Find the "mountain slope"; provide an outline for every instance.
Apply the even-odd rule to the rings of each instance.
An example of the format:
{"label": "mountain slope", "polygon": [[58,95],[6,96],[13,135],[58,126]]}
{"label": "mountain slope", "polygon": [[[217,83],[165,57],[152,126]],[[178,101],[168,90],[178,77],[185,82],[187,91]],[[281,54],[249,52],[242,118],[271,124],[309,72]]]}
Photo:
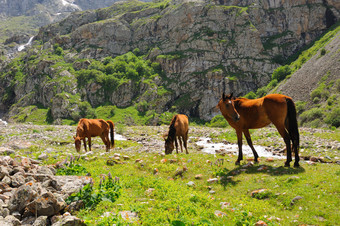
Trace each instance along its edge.
{"label": "mountain slope", "polygon": [[[96,108],[101,105],[115,105],[122,108],[134,106],[141,114],[154,115],[167,111],[176,111],[207,120],[217,114],[215,106],[222,92],[234,92],[238,97],[265,85],[270,81],[272,72],[276,68],[290,56],[315,40],[339,19],[339,6],[332,1],[307,3],[303,1],[286,2],[275,2],[263,0],[255,2],[192,1],[164,1],[156,3],[145,3],[137,1],[130,1],[102,9],[73,13],[68,18],[40,29],[39,34],[35,39],[33,48],[5,67],[0,80],[1,87],[10,87],[5,90],[0,90],[0,95],[3,109],[10,109],[11,115],[30,105],[39,105],[54,112],[59,109],[64,114],[58,114],[52,120],[63,119],[63,115],[69,116],[81,105],[87,109]],[[146,68],[152,67],[153,73],[144,74],[141,66],[133,62],[136,56]],[[120,67],[121,65],[135,65],[136,67]]]}
{"label": "mountain slope", "polygon": [[[300,69],[299,69],[277,87],[274,91],[289,95],[297,101],[297,107],[300,114],[300,124],[307,126],[312,126],[317,127],[324,126],[325,124],[336,127],[340,127],[340,42],[340,25],[333,30],[327,33],[308,50],[307,49],[303,55],[313,55],[310,59],[304,63]],[[301,55],[298,60],[289,66],[293,67],[302,59]]]}

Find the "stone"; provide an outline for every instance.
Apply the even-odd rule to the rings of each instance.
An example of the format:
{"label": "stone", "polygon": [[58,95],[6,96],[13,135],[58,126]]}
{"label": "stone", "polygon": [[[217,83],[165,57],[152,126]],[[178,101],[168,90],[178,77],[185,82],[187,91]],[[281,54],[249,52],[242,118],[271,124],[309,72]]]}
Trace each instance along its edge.
{"label": "stone", "polygon": [[206,181],[209,183],[214,183],[218,182],[218,178],[210,178]]}
{"label": "stone", "polygon": [[39,216],[34,222],[32,226],[46,226],[47,224],[47,216]]}
{"label": "stone", "polygon": [[126,221],[131,223],[135,222],[137,223],[139,219],[138,216],[139,215],[135,212],[129,211],[120,211],[118,214]]}
{"label": "stone", "polygon": [[201,174],[197,174],[196,176],[195,174],[195,179],[198,179],[199,180],[203,178],[203,175]]}
{"label": "stone", "polygon": [[0,155],[10,155],[15,154],[15,151],[9,148],[5,147],[0,147]]}
{"label": "stone", "polygon": [[1,204],[0,207],[0,216],[4,217],[4,218],[10,214],[9,210],[6,208],[4,208]]}
{"label": "stone", "polygon": [[192,181],[190,181],[186,184],[190,187],[195,187],[196,186],[194,182]]}
{"label": "stone", "polygon": [[12,226],[20,226],[21,224],[20,220],[19,220],[13,216],[9,215],[5,217],[5,219],[6,221],[11,223]]}
{"label": "stone", "polygon": [[268,162],[274,162],[274,158],[270,157],[268,159],[267,157],[265,161]]}
{"label": "stone", "polygon": [[303,197],[299,196],[297,196],[293,198],[290,204],[293,205],[294,205],[297,200],[303,199]]}
{"label": "stone", "polygon": [[40,160],[44,160],[48,159],[49,156],[45,153],[43,153],[39,155],[38,158]]}
{"label": "stone", "polygon": [[215,216],[219,217],[223,217],[227,216],[227,214],[221,211],[217,210],[214,212]]}
{"label": "stone", "polygon": [[220,203],[221,209],[227,209],[230,205],[230,203],[228,202],[222,202]]}
{"label": "stone", "polygon": [[10,212],[19,211],[19,212],[23,211],[27,204],[31,202],[37,196],[37,192],[33,190],[32,186],[27,185],[23,185],[16,190],[11,198],[10,198],[8,206]]}
{"label": "stone", "polygon": [[2,180],[5,176],[9,176],[9,172],[7,167],[1,165],[0,168],[0,180]]}
{"label": "stone", "polygon": [[259,190],[255,190],[251,192],[251,196],[253,197],[257,194],[263,193],[269,191],[269,189],[257,189]]}
{"label": "stone", "polygon": [[255,226],[267,226],[267,223],[263,222],[265,221],[259,220],[261,221],[257,221],[255,224]]}
{"label": "stone", "polygon": [[13,187],[18,187],[24,184],[25,183],[25,179],[22,173],[20,172],[17,173],[11,177],[11,183]]}
{"label": "stone", "polygon": [[66,207],[66,203],[64,202],[59,202],[53,194],[49,192],[47,192],[38,197],[27,205],[25,208],[25,213],[29,214],[27,215],[28,217],[30,213],[31,214],[35,214],[38,216],[50,216],[55,215],[64,208]]}
{"label": "stone", "polygon": [[83,220],[79,219],[78,217],[72,216],[63,216],[59,218],[57,222],[53,223],[52,226],[70,226],[68,225],[77,226],[86,226],[86,225]]}
{"label": "stone", "polygon": [[71,213],[73,213],[80,210],[80,209],[84,207],[84,203],[83,200],[80,200],[73,202],[66,206],[65,211],[67,211]]}
{"label": "stone", "polygon": [[155,190],[154,188],[150,188],[145,191],[145,195],[150,196],[152,195]]}

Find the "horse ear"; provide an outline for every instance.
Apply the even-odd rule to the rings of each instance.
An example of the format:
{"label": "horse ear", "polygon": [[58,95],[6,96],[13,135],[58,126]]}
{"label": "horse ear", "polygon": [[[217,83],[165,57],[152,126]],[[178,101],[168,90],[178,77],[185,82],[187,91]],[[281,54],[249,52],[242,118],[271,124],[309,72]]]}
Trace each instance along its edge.
{"label": "horse ear", "polygon": [[222,99],[225,100],[226,99],[225,94],[223,91],[222,95]]}
{"label": "horse ear", "polygon": [[229,97],[230,97],[230,100],[233,96],[233,92],[232,92]]}

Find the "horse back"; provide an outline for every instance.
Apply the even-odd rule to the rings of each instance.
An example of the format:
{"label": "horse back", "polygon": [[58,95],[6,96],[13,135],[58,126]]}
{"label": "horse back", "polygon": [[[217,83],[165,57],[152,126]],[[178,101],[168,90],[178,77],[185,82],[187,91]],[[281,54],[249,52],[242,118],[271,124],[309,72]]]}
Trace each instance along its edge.
{"label": "horse back", "polygon": [[187,116],[182,114],[177,114],[173,119],[176,117],[174,124],[176,131],[176,136],[185,135],[188,131],[189,123],[188,118]]}
{"label": "horse back", "polygon": [[290,97],[280,94],[270,94],[264,97],[263,105],[268,116],[273,123],[283,123],[285,120],[287,116],[287,99],[291,99]]}
{"label": "horse back", "polygon": [[79,121],[77,130],[78,132],[78,127],[84,134],[82,135],[89,136],[97,136],[101,135],[104,131],[109,131],[109,126],[107,122],[105,120],[101,119],[87,119],[83,118]]}

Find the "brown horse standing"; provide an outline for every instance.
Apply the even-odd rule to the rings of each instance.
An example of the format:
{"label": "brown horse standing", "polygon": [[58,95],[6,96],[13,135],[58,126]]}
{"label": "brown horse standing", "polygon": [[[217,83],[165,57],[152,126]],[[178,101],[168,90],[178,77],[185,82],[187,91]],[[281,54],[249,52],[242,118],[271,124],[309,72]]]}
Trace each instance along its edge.
{"label": "brown horse standing", "polygon": [[254,129],[261,128],[273,123],[284,140],[287,152],[287,159],[284,165],[289,167],[290,163],[292,160],[291,147],[290,142],[292,142],[292,148],[295,153],[295,158],[294,167],[299,167],[299,157],[298,153],[299,145],[299,134],[297,122],[295,105],[291,97],[279,94],[271,94],[258,99],[234,98],[230,95],[226,95],[223,93],[218,105],[223,116],[236,131],[238,142],[239,151],[238,158],[235,164],[238,165],[243,158],[242,153],[242,132],[245,136],[248,144],[253,151],[255,162],[258,162],[258,155],[252,144],[249,129]]}
{"label": "brown horse standing", "polygon": [[[169,129],[168,134],[164,134],[165,144],[165,154],[171,154],[174,148],[174,142],[175,140],[176,150],[177,154],[178,152],[178,145],[176,137],[178,137],[179,142],[180,144],[181,152],[183,152],[182,145],[182,139],[186,150],[186,154],[188,154],[187,146],[188,132],[188,128],[189,124],[187,116],[182,114],[177,114],[172,118]],[[168,137],[165,139],[166,135]]]}
{"label": "brown horse standing", "polygon": [[91,137],[93,137],[100,136],[106,146],[106,151],[109,151],[110,147],[109,132],[111,133],[111,147],[114,148],[114,124],[111,120],[106,121],[102,119],[88,119],[82,118],[79,122],[77,128],[76,136],[74,136],[75,142],[75,147],[78,153],[79,151],[80,153],[81,144],[81,140],[83,140],[84,144],[85,151],[87,151],[85,138],[87,137],[88,139],[89,149],[91,152]]}

